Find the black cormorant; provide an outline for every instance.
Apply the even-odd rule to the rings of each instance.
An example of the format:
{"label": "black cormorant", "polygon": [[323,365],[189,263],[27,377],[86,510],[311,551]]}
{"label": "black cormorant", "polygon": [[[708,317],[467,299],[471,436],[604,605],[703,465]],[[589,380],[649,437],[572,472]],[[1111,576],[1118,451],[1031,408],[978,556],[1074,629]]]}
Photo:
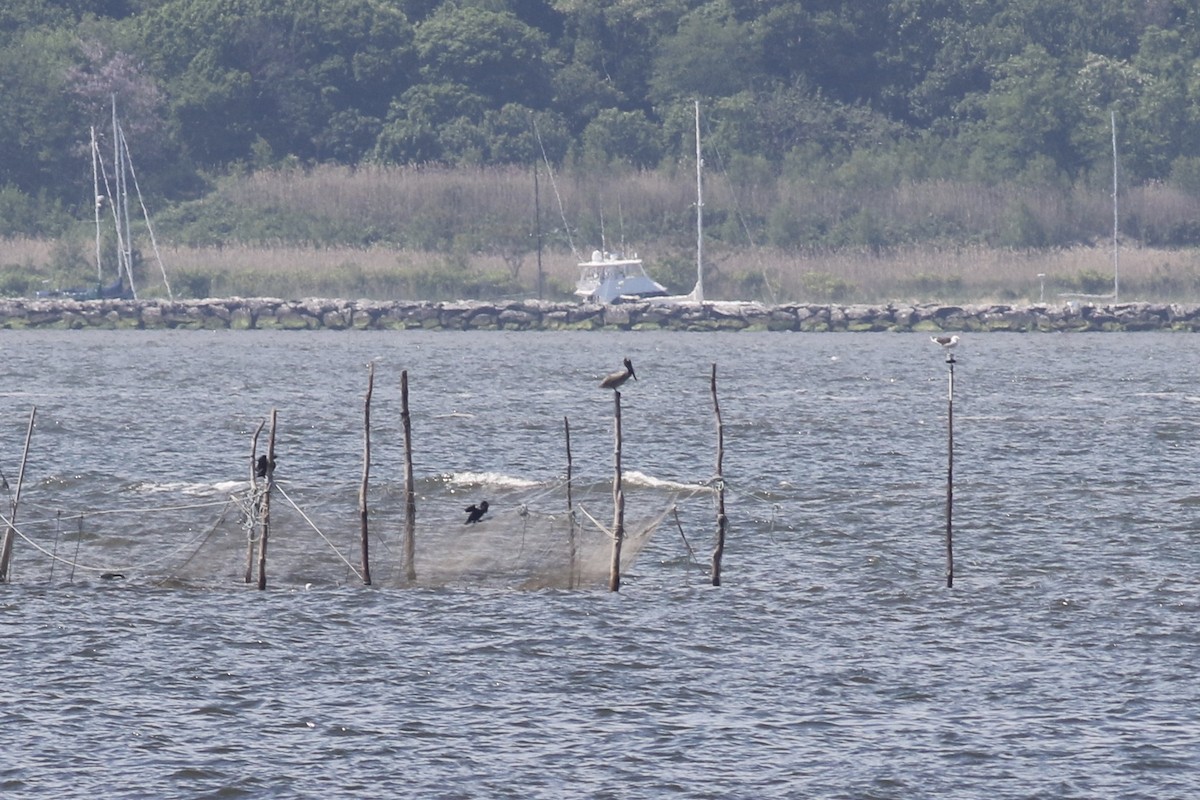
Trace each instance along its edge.
{"label": "black cormorant", "polygon": [[468,514],[468,518],[464,524],[473,524],[478,522],[488,510],[489,506],[488,502],[485,500],[479,503],[478,506],[474,505],[469,506],[465,510]]}

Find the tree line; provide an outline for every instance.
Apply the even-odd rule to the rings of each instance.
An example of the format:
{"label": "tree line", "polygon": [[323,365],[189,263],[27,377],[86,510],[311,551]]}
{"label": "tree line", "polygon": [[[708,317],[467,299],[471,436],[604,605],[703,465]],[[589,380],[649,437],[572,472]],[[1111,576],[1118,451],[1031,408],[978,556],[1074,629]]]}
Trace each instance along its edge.
{"label": "tree line", "polygon": [[738,182],[748,185],[780,179],[868,191],[907,181],[957,181],[1067,188],[1111,182],[1112,118],[1126,186],[1160,182],[1200,194],[1200,5],[1187,0],[416,0],[9,0],[0,13],[0,234],[45,234],[90,210],[89,128],[106,137],[113,96],[147,189],[174,202],[202,197],[225,175],[282,167],[385,165],[501,166],[541,161],[587,170],[666,170],[690,158],[693,98],[705,109],[706,143]]}

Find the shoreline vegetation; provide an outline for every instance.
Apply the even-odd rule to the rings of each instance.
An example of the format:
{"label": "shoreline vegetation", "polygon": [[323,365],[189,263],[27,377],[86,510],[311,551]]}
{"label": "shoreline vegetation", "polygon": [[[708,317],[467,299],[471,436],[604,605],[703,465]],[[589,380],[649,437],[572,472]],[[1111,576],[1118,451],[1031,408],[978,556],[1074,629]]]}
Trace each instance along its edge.
{"label": "shoreline vegetation", "polygon": [[[695,187],[688,163],[673,170],[568,170],[550,178],[541,170],[540,223],[536,222],[532,168],[317,167],[267,170],[227,176],[205,197],[166,207],[152,219],[173,297],[350,297],[409,301],[506,300],[538,297],[537,234],[542,234],[543,299],[570,300],[582,256],[596,248],[639,253],[649,273],[675,293],[690,291],[695,275]],[[1120,232],[1114,266],[1112,188],[968,184],[943,180],[903,181],[887,175],[765,176],[737,186],[719,172],[705,187],[705,286],[708,299],[790,303],[1056,303],[1082,296],[1110,296],[1119,276],[1119,300],[1171,303],[1200,302],[1200,249],[1191,244],[1200,216],[1200,198],[1168,183],[1122,189]],[[95,224],[85,218],[57,238],[0,238],[0,297],[33,296],[41,291],[96,285]],[[135,228],[135,274],[140,298],[168,296],[145,236]],[[110,275],[116,242],[103,241],[102,260]]]}

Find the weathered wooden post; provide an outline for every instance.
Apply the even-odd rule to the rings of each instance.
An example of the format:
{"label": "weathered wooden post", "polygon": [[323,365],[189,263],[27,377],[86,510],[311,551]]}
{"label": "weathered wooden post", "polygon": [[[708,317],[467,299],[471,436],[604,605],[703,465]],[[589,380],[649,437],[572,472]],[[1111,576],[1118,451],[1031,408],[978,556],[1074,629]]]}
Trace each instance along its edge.
{"label": "weathered wooden post", "polygon": [[276,429],[277,421],[277,409],[271,409],[267,459],[265,473],[265,486],[263,490],[260,534],[258,556],[258,579],[257,586],[259,590],[265,590],[267,585],[266,574],[266,564],[270,527],[270,501],[274,483]]}
{"label": "weathered wooden post", "polygon": [[370,463],[370,408],[373,391],[374,375],[374,362],[370,362],[369,366],[368,383],[364,404],[364,456],[363,469],[359,497],[360,534],[361,550],[361,572],[364,585],[371,585],[369,550],[369,534],[367,498],[368,494]]}
{"label": "weathered wooden post", "polygon": [[[253,534],[255,529],[259,527],[258,522],[261,509],[261,499],[258,480],[260,470],[258,466],[257,451],[258,439],[265,424],[265,420],[261,420],[252,435],[250,461],[250,511],[253,515],[248,522],[247,529],[247,547],[244,583],[248,584],[252,582],[254,571],[254,558],[256,538]],[[262,471],[265,479],[265,465]]]}
{"label": "weathered wooden post", "polygon": [[954,370],[956,362],[952,351],[948,351],[946,362],[948,366],[948,439],[947,462],[946,527],[945,537],[946,555],[946,584],[949,589],[953,587],[954,569],[952,525],[953,499],[953,459],[954,455],[953,430]]}
{"label": "weathered wooden post", "polygon": [[405,460],[404,469],[405,523],[403,538],[403,554],[406,570],[406,579],[411,582],[416,580],[415,557],[415,517],[416,513],[415,490],[413,476],[411,422],[409,406],[408,373],[405,369],[401,375],[401,397]]}
{"label": "weathered wooden post", "polygon": [[36,417],[36,404],[31,409],[16,489],[10,507],[10,513],[3,540],[0,544],[0,583],[7,583],[9,579],[9,570],[15,532],[15,522],[29,450],[30,443]]}
{"label": "weathered wooden post", "polygon": [[713,586],[721,586],[722,561],[728,524],[725,507],[725,488],[723,480],[723,424],[717,394],[717,363],[712,363],[710,387],[716,423],[717,439],[716,466],[715,478],[717,489],[717,526],[715,546],[712,555],[711,581]]}
{"label": "weathered wooden post", "polygon": [[569,564],[568,589],[574,589],[577,557],[576,528],[575,513],[573,507],[572,482],[573,476],[573,463],[571,447],[569,419],[564,415],[564,428],[567,466],[566,475],[566,496],[569,528],[568,535],[568,560]]}
{"label": "weathered wooden post", "polygon": [[622,471],[621,464],[622,442],[621,409],[621,394],[619,390],[614,390],[614,470],[613,487],[614,509],[613,538],[612,554],[608,590],[615,593],[620,589],[621,552],[624,535],[624,498],[622,486]]}

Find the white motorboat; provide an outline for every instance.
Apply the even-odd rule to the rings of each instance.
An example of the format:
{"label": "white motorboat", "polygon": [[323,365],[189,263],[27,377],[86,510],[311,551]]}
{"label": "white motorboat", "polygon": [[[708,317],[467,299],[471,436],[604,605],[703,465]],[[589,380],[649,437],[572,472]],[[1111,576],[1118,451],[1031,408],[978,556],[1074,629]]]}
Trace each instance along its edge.
{"label": "white motorboat", "polygon": [[574,293],[584,301],[608,304],[619,302],[623,299],[637,299],[667,296],[666,288],[649,277],[645,271],[642,260],[635,255],[628,257],[595,249],[591,255],[591,259],[580,263],[580,276]]}

